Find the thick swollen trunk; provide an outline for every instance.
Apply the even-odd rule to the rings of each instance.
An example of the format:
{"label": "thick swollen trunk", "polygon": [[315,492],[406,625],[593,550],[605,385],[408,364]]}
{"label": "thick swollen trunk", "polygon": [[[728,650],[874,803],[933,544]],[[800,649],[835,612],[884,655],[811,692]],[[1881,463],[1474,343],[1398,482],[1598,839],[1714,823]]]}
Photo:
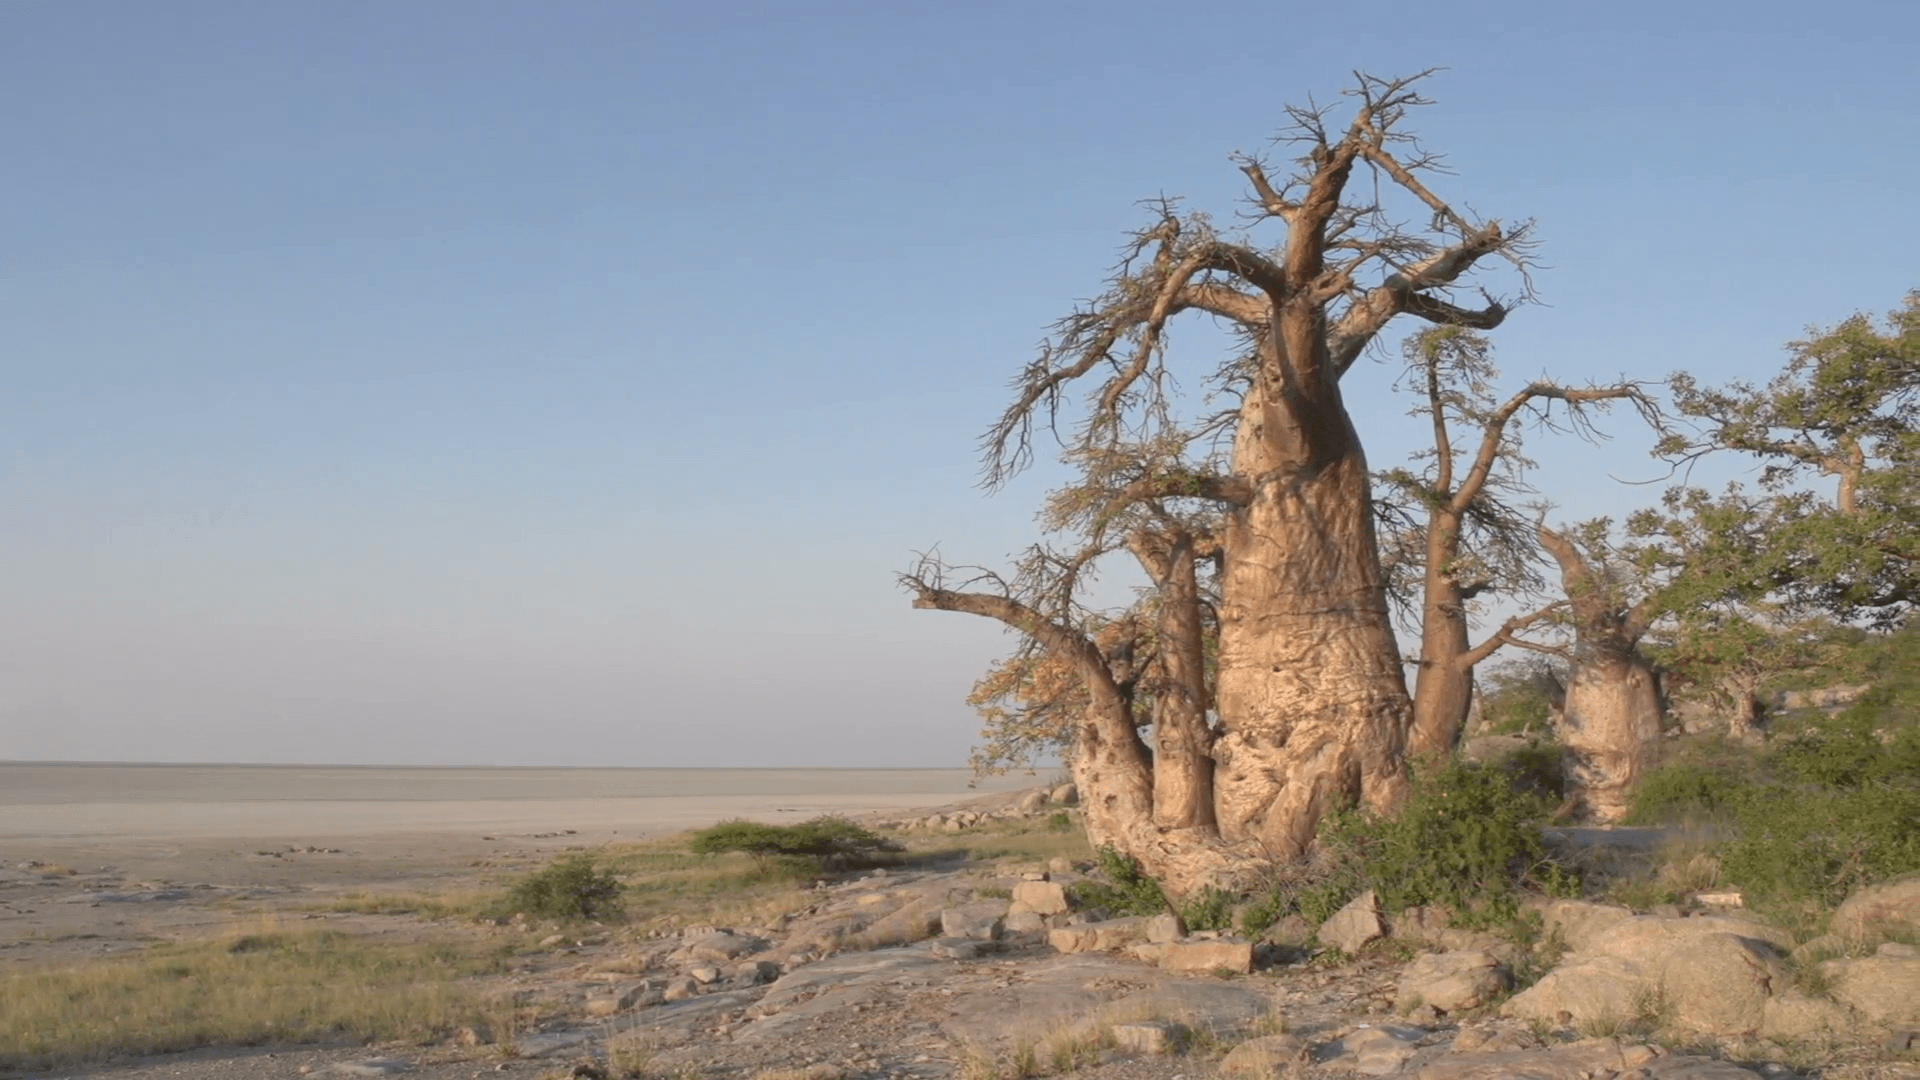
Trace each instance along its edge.
{"label": "thick swollen trunk", "polygon": [[1168,829],[1205,828],[1215,824],[1212,745],[1213,737],[1207,721],[1208,698],[1199,593],[1193,539],[1183,533],[1168,544],[1162,572],[1155,575],[1159,589],[1159,661],[1162,683],[1156,705],[1153,792],[1155,825]]}
{"label": "thick swollen trunk", "polygon": [[1574,543],[1542,525],[1537,530],[1540,541],[1561,567],[1563,585],[1571,607],[1575,636],[1573,661],[1559,727],[1566,754],[1568,793],[1587,819],[1605,824],[1625,818],[1633,790],[1649,765],[1660,734],[1663,706],[1653,666],[1637,650],[1648,624],[1645,604],[1627,606],[1592,569],[1586,557]]}
{"label": "thick swollen trunk", "polygon": [[1444,562],[1430,552],[1422,620],[1422,644],[1413,697],[1413,721],[1408,750],[1413,757],[1448,757],[1454,752],[1472,704],[1473,682],[1471,666],[1465,662],[1470,646],[1465,606],[1466,599],[1458,585],[1444,573]]}
{"label": "thick swollen trunk", "polygon": [[1617,823],[1627,817],[1632,793],[1651,762],[1660,735],[1662,711],[1657,682],[1651,664],[1628,643],[1586,644],[1577,652],[1560,725],[1560,737],[1566,751],[1566,766],[1570,792],[1585,818],[1603,824]]}
{"label": "thick swollen trunk", "polygon": [[1295,858],[1307,848],[1324,814],[1355,798],[1383,812],[1397,806],[1407,787],[1404,754],[1410,709],[1375,545],[1369,482],[1364,457],[1336,392],[1315,403],[1264,411],[1250,399],[1234,463],[1239,474],[1262,477],[1250,504],[1228,516],[1216,704],[1223,731],[1216,743],[1216,812],[1224,839],[1255,841],[1274,858]]}

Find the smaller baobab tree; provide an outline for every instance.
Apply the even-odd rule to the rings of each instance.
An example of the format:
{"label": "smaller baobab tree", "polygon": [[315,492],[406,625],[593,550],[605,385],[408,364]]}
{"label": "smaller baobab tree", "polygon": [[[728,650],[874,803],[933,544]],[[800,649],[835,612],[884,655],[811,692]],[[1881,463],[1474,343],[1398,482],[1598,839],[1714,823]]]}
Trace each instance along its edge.
{"label": "smaller baobab tree", "polygon": [[1528,514],[1519,502],[1534,495],[1524,476],[1531,464],[1520,451],[1522,426],[1598,439],[1590,414],[1620,400],[1632,402],[1655,424],[1659,416],[1641,387],[1631,382],[1571,387],[1540,379],[1504,397],[1493,388],[1498,373],[1487,336],[1462,326],[1434,326],[1409,337],[1403,346],[1407,367],[1402,387],[1419,396],[1414,414],[1428,418],[1432,429],[1432,450],[1421,453],[1423,468],[1399,468],[1381,473],[1384,500],[1399,504],[1388,520],[1410,522],[1405,535],[1390,537],[1386,545],[1418,568],[1420,650],[1416,668],[1410,750],[1414,755],[1444,756],[1452,754],[1472,704],[1473,668],[1505,645],[1516,643],[1515,633],[1552,615],[1562,603],[1545,603],[1511,617],[1477,644],[1471,643],[1470,604],[1481,593],[1497,591],[1522,600],[1537,599],[1545,586],[1536,569],[1539,550]]}
{"label": "smaller baobab tree", "polygon": [[1581,816],[1600,823],[1615,823],[1627,817],[1632,793],[1652,762],[1663,725],[1664,705],[1656,670],[1640,646],[1661,610],[1659,597],[1644,588],[1643,580],[1610,540],[1610,522],[1602,518],[1563,532],[1539,524],[1536,535],[1559,566],[1573,644],[1564,648],[1535,647],[1562,655],[1570,665],[1559,723],[1568,792]]}

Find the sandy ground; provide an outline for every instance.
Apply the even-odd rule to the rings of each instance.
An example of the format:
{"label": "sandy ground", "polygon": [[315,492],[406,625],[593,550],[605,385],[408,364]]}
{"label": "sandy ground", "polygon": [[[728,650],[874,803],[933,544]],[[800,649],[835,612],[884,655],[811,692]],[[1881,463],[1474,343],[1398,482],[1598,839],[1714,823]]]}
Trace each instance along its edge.
{"label": "sandy ground", "polygon": [[564,851],[671,833],[734,817],[789,823],[828,813],[862,815],[925,811],[1035,786],[1045,778],[1001,776],[970,789],[966,770],[381,769],[230,766],[81,765],[0,763],[0,969],[135,950],[154,940],[215,933],[264,910],[306,910],[341,892],[457,888],[509,867],[536,864]]}

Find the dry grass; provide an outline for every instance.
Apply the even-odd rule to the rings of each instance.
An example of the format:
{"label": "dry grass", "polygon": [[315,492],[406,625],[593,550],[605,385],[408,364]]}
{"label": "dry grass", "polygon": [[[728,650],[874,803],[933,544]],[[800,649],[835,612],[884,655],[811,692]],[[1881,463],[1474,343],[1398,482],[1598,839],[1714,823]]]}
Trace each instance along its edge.
{"label": "dry grass", "polygon": [[427,919],[448,918],[471,919],[486,915],[499,905],[499,893],[491,890],[465,889],[438,893],[388,892],[365,891],[341,895],[329,901],[311,905],[308,910],[350,913],[401,915],[417,915]]}
{"label": "dry grass", "polygon": [[444,1037],[460,1026],[486,1022],[486,1003],[462,980],[500,969],[499,956],[468,947],[440,943],[374,946],[328,932],[289,933],[269,923],[213,941],[155,947],[139,957],[92,961],[85,966],[22,972],[0,979],[0,1068],[52,1068],[106,1059],[117,1055],[157,1053],[213,1044],[256,1044],[271,1041],[307,1041],[339,1037],[428,1040]]}

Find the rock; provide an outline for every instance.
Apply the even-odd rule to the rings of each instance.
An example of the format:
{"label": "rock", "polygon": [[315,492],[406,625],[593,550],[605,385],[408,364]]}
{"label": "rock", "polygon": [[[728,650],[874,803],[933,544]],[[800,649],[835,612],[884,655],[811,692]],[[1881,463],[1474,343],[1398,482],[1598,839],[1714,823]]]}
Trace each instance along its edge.
{"label": "rock", "polygon": [[550,948],[564,943],[566,939],[564,935],[560,934],[553,934],[545,937],[538,942],[538,947],[543,948]]}
{"label": "rock", "polygon": [[668,980],[663,989],[663,1001],[670,1002],[683,1000],[701,995],[701,984],[690,976],[682,976]]}
{"label": "rock", "polygon": [[1131,1052],[1157,1056],[1175,1052],[1185,1044],[1189,1033],[1183,1025],[1167,1021],[1145,1021],[1136,1023],[1118,1024],[1109,1029],[1113,1040],[1120,1049]]}
{"label": "rock", "polygon": [[1179,972],[1214,972],[1225,970],[1243,974],[1251,973],[1253,966],[1253,947],[1252,942],[1214,941],[1180,941],[1165,943],[1159,961],[1160,967],[1165,970]]}
{"label": "rock", "polygon": [[1863,943],[1882,936],[1908,936],[1920,932],[1920,876],[1912,876],[1905,879],[1867,887],[1857,892],[1841,904],[1832,917],[1829,928],[1831,933],[1851,943]]}
{"label": "rock", "polygon": [[1770,997],[1764,1004],[1759,1033],[1764,1038],[1779,1040],[1799,1041],[1825,1034],[1837,1034],[1847,1031],[1852,1025],[1852,1018],[1845,1007],[1827,999],[1809,997],[1796,991],[1787,990]]}
{"label": "rock", "polygon": [[665,1000],[662,985],[652,981],[640,981],[619,986],[604,994],[589,998],[586,1004],[587,1013],[596,1016],[609,1016],[635,1007],[659,1004]]}
{"label": "rock", "polygon": [[1438,905],[1422,905],[1405,910],[1387,920],[1387,935],[1395,939],[1417,941],[1433,941],[1450,926],[1452,914],[1446,907]]}
{"label": "rock", "polygon": [[1228,1052],[1216,1069],[1222,1076],[1244,1080],[1262,1080],[1290,1074],[1305,1066],[1310,1060],[1307,1043],[1296,1035],[1277,1034],[1254,1038],[1241,1043]]}
{"label": "rock", "polygon": [[1891,1026],[1907,1026],[1920,1024],[1920,957],[1876,955],[1864,958],[1830,961],[1820,964],[1818,970],[1832,980],[1834,998],[1879,1024]]}
{"label": "rock", "polygon": [[376,1058],[356,1061],[340,1062],[334,1064],[329,1068],[332,1073],[350,1076],[369,1077],[385,1076],[410,1071],[412,1067],[409,1063],[396,1059]]}
{"label": "rock", "polygon": [[1895,958],[1911,958],[1920,957],[1920,947],[1902,942],[1884,942],[1876,947],[1876,956]]}
{"label": "rock", "polygon": [[1138,939],[1142,933],[1142,919],[1138,917],[1121,918],[1052,929],[1048,936],[1049,944],[1058,951],[1064,953],[1098,952],[1116,950]]}
{"label": "rock", "polygon": [[1061,806],[1070,806],[1077,805],[1079,798],[1077,787],[1072,783],[1063,783],[1053,788],[1049,794],[1049,802],[1054,805]]}
{"label": "rock", "polygon": [[1021,881],[1013,890],[1013,906],[1019,910],[1030,911],[1044,916],[1067,913],[1072,908],[1063,884],[1052,881]]}
{"label": "rock", "polygon": [[1164,943],[1177,941],[1184,934],[1180,919],[1172,913],[1164,913],[1149,917],[1146,922],[1144,931],[1147,942]]}
{"label": "rock", "polygon": [[997,940],[1002,933],[1004,916],[1009,912],[1006,902],[982,902],[944,909],[940,914],[941,934],[947,938],[968,938],[980,940]]}
{"label": "rock", "polygon": [[1513,1026],[1509,1024],[1495,1027],[1463,1027],[1449,1046],[1450,1052],[1458,1054],[1475,1053],[1506,1053],[1538,1049],[1541,1045],[1541,1040],[1530,1028]]}
{"label": "rock", "polygon": [[1339,949],[1350,955],[1356,953],[1367,943],[1384,935],[1384,928],[1381,922],[1376,895],[1371,889],[1357,896],[1320,926],[1318,936],[1322,944]]}
{"label": "rock", "polygon": [[470,1048],[486,1045],[493,1041],[491,1030],[484,1025],[475,1025],[460,1027],[453,1037],[453,1042],[458,1046]]}
{"label": "rock", "polygon": [[1055,877],[1074,873],[1074,866],[1071,860],[1065,857],[1055,857],[1049,860],[1048,867],[1050,874]]}
{"label": "rock", "polygon": [[736,964],[727,970],[727,980],[730,985],[743,988],[772,982],[781,975],[780,965],[766,960],[748,960]]}
{"label": "rock", "polygon": [[1858,684],[1797,691],[1784,691],[1775,696],[1775,707],[1784,710],[1795,710],[1813,708],[1840,708],[1857,703],[1871,688],[1871,684]]}
{"label": "rock", "polygon": [[687,943],[681,950],[687,959],[717,964],[726,963],[746,954],[764,949],[768,945],[765,941],[736,934],[726,931],[713,931],[697,937]]}
{"label": "rock", "polygon": [[1634,916],[1631,909],[1616,905],[1609,905],[1580,900],[1554,899],[1529,905],[1541,913],[1545,932],[1550,936],[1557,935],[1571,951],[1584,950],[1605,930]]}
{"label": "rock", "polygon": [[1380,1076],[1399,1071],[1418,1050],[1418,1042],[1427,1033],[1417,1028],[1373,1027],[1360,1029],[1323,1049],[1322,1064],[1344,1068],[1369,1076]]}
{"label": "rock", "polygon": [[1261,936],[1263,940],[1277,944],[1296,946],[1304,945],[1314,936],[1315,928],[1305,917],[1295,913],[1290,913],[1268,927]]}
{"label": "rock", "polygon": [[[1597,1077],[1609,1077],[1664,1061],[1652,1046],[1625,1044],[1616,1039],[1594,1039],[1554,1049],[1447,1055],[1414,1071],[1415,1080],[1591,1080]],[[1754,1080],[1753,1074],[1738,1069],[1743,1080]]]}
{"label": "rock", "polygon": [[1404,969],[1396,986],[1394,1002],[1396,1009],[1407,1010],[1423,1005],[1448,1013],[1478,1008],[1490,1003],[1508,988],[1511,977],[1496,957],[1483,950],[1420,955]]}
{"label": "rock", "polygon": [[1045,917],[1033,911],[1010,911],[1003,921],[1003,932],[1009,934],[1024,934],[1040,932],[1048,929]]}
{"label": "rock", "polygon": [[715,966],[703,965],[688,969],[687,975],[703,985],[712,983],[718,980],[720,976],[719,970]]}
{"label": "rock", "polygon": [[929,948],[932,955],[954,960],[972,960],[987,954],[1000,951],[1003,947],[999,941],[961,937],[946,937],[934,941]]}
{"label": "rock", "polygon": [[1784,941],[1780,933],[1743,920],[1714,917],[1673,919],[1639,916],[1616,922],[1593,934],[1584,949],[1502,1007],[1503,1014],[1552,1022],[1563,1011],[1579,1023],[1638,1018],[1671,1019],[1682,1027],[1703,1033],[1732,1034],[1758,1029],[1773,984],[1786,985],[1788,973],[1771,943],[1738,931],[1764,932]]}
{"label": "rock", "polygon": [[1021,796],[1016,805],[1020,812],[1029,815],[1042,812],[1048,804],[1049,796],[1045,790],[1035,790],[1027,792]]}

